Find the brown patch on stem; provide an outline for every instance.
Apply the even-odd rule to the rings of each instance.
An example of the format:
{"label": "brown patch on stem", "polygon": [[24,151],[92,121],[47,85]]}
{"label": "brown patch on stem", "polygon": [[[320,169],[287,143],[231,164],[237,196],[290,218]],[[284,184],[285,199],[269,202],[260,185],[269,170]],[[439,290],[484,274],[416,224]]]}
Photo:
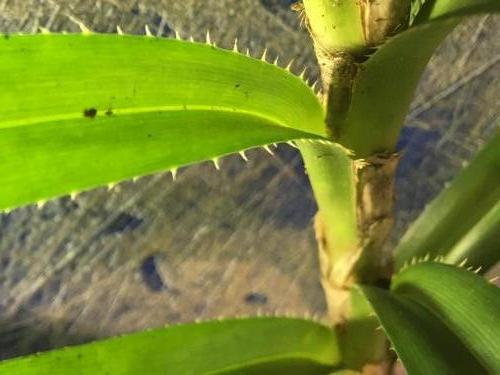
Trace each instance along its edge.
{"label": "brown patch on stem", "polygon": [[357,210],[358,226],[362,241],[360,245],[362,249],[360,258],[355,271],[358,281],[373,281],[389,278],[393,268],[382,252],[383,247],[392,229],[394,222],[393,213],[395,196],[394,187],[396,170],[400,159],[399,154],[380,154],[361,160],[354,161],[357,198]]}
{"label": "brown patch on stem", "polygon": [[372,47],[384,43],[387,38],[393,35],[397,32],[407,27],[410,13],[410,0],[360,0],[360,4],[361,18],[363,33],[367,46]]}
{"label": "brown patch on stem", "polygon": [[319,248],[319,252],[321,272],[321,282],[325,291],[330,318],[333,325],[342,325],[350,312],[350,290],[355,283],[362,282],[374,283],[380,281],[388,280],[392,272],[392,266],[389,254],[383,254],[383,248],[393,226],[394,188],[394,178],[399,159],[399,154],[379,154],[363,160],[356,160],[353,167],[354,171],[356,190],[357,219],[360,241],[357,247],[341,256],[337,256],[334,246],[328,241],[326,228],[329,223],[325,223],[320,213],[315,216],[315,233]]}
{"label": "brown patch on stem", "polygon": [[[324,290],[327,304],[330,321],[333,326],[340,327],[345,323],[350,311],[350,283],[347,279],[350,275],[350,271],[354,266],[356,259],[354,259],[348,264],[343,265],[333,264],[332,260],[331,251],[327,238],[325,224],[319,212],[315,215],[314,225],[316,238],[319,248],[319,255],[321,274],[321,283]],[[340,271],[347,271],[345,273]]]}
{"label": "brown patch on stem", "polygon": [[327,129],[331,138],[338,139],[350,109],[354,81],[360,67],[352,55],[346,52],[337,52],[333,54],[329,54],[323,50],[317,49],[317,55],[321,70],[323,90],[326,94],[324,97],[324,101],[327,111],[326,119]]}

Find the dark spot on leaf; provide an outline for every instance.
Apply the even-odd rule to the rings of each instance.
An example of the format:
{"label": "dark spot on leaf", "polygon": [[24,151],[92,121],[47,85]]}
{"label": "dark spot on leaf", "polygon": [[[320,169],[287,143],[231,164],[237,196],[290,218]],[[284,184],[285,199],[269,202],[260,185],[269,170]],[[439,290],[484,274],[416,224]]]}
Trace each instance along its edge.
{"label": "dark spot on leaf", "polygon": [[86,108],[88,109],[84,109],[83,113],[85,118],[95,118],[97,114],[97,109],[93,108]]}
{"label": "dark spot on leaf", "polygon": [[143,259],[140,269],[141,275],[144,282],[151,291],[158,292],[167,289],[167,287],[162,280],[161,276],[158,272],[156,265],[156,260],[154,256],[149,256]]}
{"label": "dark spot on leaf", "polygon": [[147,134],[147,135],[148,138],[152,138],[154,136],[151,134]]}
{"label": "dark spot on leaf", "polygon": [[129,214],[125,212],[122,212],[103,230],[102,235],[109,235],[126,231],[130,231],[135,229],[143,223],[143,219],[137,217]]}
{"label": "dark spot on leaf", "polygon": [[7,33],[3,35],[4,39],[9,40],[10,38],[10,34],[7,34]]}
{"label": "dark spot on leaf", "polygon": [[106,116],[112,116],[113,114],[113,110],[110,108],[109,107],[105,113]]}
{"label": "dark spot on leaf", "polygon": [[239,88],[241,85],[240,84],[236,84],[235,87],[235,88]]}
{"label": "dark spot on leaf", "polygon": [[264,305],[268,302],[268,298],[265,294],[256,292],[251,292],[246,295],[245,295],[244,299],[245,303],[255,305],[255,304],[260,305]]}

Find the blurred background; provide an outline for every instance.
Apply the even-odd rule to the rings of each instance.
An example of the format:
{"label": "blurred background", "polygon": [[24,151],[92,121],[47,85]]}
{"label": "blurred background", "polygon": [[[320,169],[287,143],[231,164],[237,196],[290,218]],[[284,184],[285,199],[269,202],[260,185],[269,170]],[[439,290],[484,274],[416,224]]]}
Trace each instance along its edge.
{"label": "blurred background", "polygon": [[[120,184],[111,192],[99,189],[82,194],[74,203],[68,197],[52,201],[40,210],[33,206],[0,215],[0,359],[147,328],[221,316],[254,315],[259,313],[325,316],[325,306],[318,276],[318,264],[312,222],[316,208],[300,157],[289,145],[279,145],[274,157],[261,150],[250,151],[247,164],[238,156],[223,158],[220,172],[210,163],[182,168],[174,182],[169,174],[156,175]],[[500,125],[498,94],[500,87],[500,16],[477,17],[460,25],[434,56],[423,78],[406,122],[399,147],[403,155],[397,179],[397,223],[392,238],[393,244],[424,207],[481,147]],[[126,33],[143,34],[145,24],[158,36],[172,37],[175,29],[183,36],[203,40],[207,29],[219,46],[231,47],[235,37],[257,57],[268,46],[270,59],[279,55],[282,64],[295,57],[295,72],[308,65],[309,79],[316,80],[318,73],[310,39],[289,7],[293,1],[283,0],[0,0],[0,32],[35,33],[40,26],[55,31],[79,31],[75,18],[97,32],[114,33],[118,24]]]}

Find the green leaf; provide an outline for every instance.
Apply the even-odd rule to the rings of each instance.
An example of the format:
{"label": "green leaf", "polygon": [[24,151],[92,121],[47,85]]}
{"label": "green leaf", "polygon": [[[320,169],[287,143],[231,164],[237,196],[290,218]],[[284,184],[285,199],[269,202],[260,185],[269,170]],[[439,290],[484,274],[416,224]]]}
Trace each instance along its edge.
{"label": "green leaf", "polygon": [[478,154],[473,160],[452,182],[449,187],[434,199],[416,221],[411,226],[398,245],[395,251],[395,259],[396,267],[400,268],[407,262],[416,257],[422,257],[428,254],[432,256],[444,256],[448,262],[460,263],[467,258],[470,265],[483,266],[484,270],[498,262],[500,246],[498,239],[500,228],[498,209],[500,199],[500,131],[493,138]]}
{"label": "green leaf", "polygon": [[465,16],[483,13],[498,12],[500,9],[500,1],[496,0],[425,0],[419,11],[414,24],[417,24],[427,22],[433,20],[448,18],[459,16]]}
{"label": "green leaf", "polygon": [[[353,90],[349,112],[344,118],[339,118],[333,125],[338,136],[336,141],[355,152],[357,158],[364,158],[377,153],[390,153],[395,152],[401,128],[414,95],[415,90],[422,74],[430,58],[438,46],[444,39],[463,18],[458,16],[448,18],[443,15],[413,27],[391,38],[364,62],[360,66],[353,83]],[[500,11],[500,1],[496,0],[483,1],[489,7],[472,7],[458,13],[463,15],[474,14],[486,11]],[[455,15],[456,11],[449,13]]]}
{"label": "green leaf", "polygon": [[62,374],[111,374],[115,375],[152,374],[275,374],[279,373],[294,374],[326,374],[339,364],[339,355],[334,334],[330,328],[306,320],[282,318],[250,318],[182,325],[159,329],[113,338],[84,345],[61,349],[6,361],[0,363],[0,373],[7,375]]}
{"label": "green leaf", "polygon": [[457,243],[448,253],[444,259],[447,263],[455,264],[459,264],[464,261],[471,267],[481,267],[478,272],[487,270],[495,265],[498,261],[500,257],[500,242],[499,238],[500,228],[500,199]]}
{"label": "green leaf", "polygon": [[416,18],[419,13],[424,5],[426,1],[427,0],[412,0],[411,3],[410,12],[409,25],[411,26],[413,25]]}
{"label": "green leaf", "polygon": [[371,303],[395,349],[410,374],[487,374],[500,373],[500,320],[500,290],[482,278],[468,271],[448,265],[426,262],[409,267],[394,277],[390,292],[370,287],[362,287],[363,292]]}
{"label": "green leaf", "polygon": [[363,292],[372,304],[381,324],[393,346],[396,353],[410,375],[418,375],[436,374],[443,375],[470,374],[487,374],[481,366],[471,353],[467,351],[449,329],[434,316],[417,303],[407,299],[397,297],[384,290],[373,287],[363,287]]}
{"label": "green leaf", "polygon": [[323,110],[314,93],[301,79],[274,65],[209,45],[161,38],[96,34],[40,35],[13,35],[0,38],[0,211],[32,202],[214,158],[256,146],[302,138],[318,138],[325,135]]}

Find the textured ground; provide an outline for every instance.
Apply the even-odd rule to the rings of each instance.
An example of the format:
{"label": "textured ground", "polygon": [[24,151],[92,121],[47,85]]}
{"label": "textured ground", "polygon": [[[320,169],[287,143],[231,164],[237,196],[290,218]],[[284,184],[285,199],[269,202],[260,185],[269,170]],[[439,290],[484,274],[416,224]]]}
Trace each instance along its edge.
{"label": "textured ground", "polygon": [[[85,193],[74,203],[67,199],[54,200],[41,210],[29,206],[0,217],[0,359],[106,336],[195,319],[289,310],[298,315],[309,313],[323,316],[325,308],[317,275],[316,249],[311,224],[315,207],[300,159],[294,150],[287,146],[280,146],[274,158],[262,151],[251,151],[248,164],[237,157],[224,158],[220,173],[208,163],[181,170],[176,183],[167,175],[159,175],[121,184],[112,194],[102,189]],[[434,57],[424,77],[407,121],[401,146],[405,150],[398,176],[398,221],[394,236],[395,240],[423,207],[480,147],[499,125],[498,90],[500,86],[500,39],[498,33],[500,17],[481,17],[461,25]],[[145,23],[158,35],[172,36],[173,29],[201,40],[207,28],[219,45],[229,46],[236,37],[256,55],[266,46],[285,60],[295,57],[297,70],[305,64],[309,66],[311,79],[318,75],[309,40],[288,7],[290,1],[270,0],[0,0],[0,32],[35,32],[40,25],[55,30],[78,30],[71,17],[75,17],[97,31],[112,32],[118,24],[128,33],[142,33]]]}

